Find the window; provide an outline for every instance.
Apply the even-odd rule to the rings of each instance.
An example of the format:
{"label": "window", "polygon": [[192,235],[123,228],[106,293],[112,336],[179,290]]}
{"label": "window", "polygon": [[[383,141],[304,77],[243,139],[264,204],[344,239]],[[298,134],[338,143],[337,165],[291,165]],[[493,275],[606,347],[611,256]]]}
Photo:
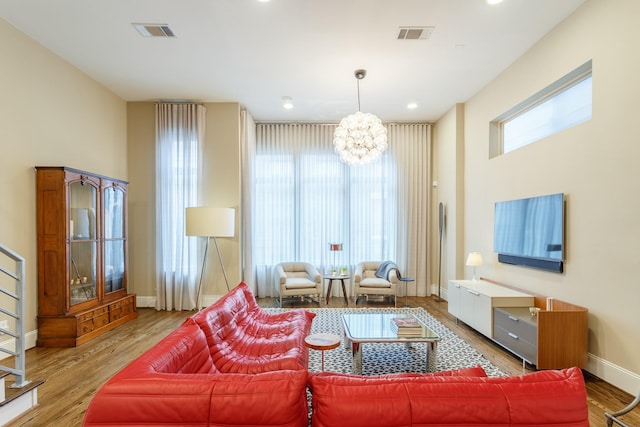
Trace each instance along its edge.
{"label": "window", "polygon": [[340,161],[331,144],[332,127],[321,134],[326,138],[320,138],[310,143],[299,139],[284,149],[280,141],[270,141],[260,138],[257,149],[255,167],[255,205],[257,214],[254,221],[254,247],[256,263],[260,265],[271,265],[284,261],[305,261],[327,269],[332,260],[328,247],[329,242],[339,242],[344,244],[345,250],[337,255],[338,265],[353,265],[358,261],[370,259],[395,259],[396,226],[396,189],[395,168],[391,157],[387,155],[375,163],[362,167],[350,167]]}
{"label": "window", "polygon": [[187,207],[198,206],[198,199],[202,158],[201,154],[204,137],[205,107],[193,104],[156,104],[156,142],[157,146],[156,171],[157,192],[156,196],[157,228],[156,254],[158,281],[158,290],[157,309],[180,310],[196,308],[197,289],[200,258],[199,239],[185,236],[185,211]]}
{"label": "window", "polygon": [[591,60],[518,105],[503,114],[490,123],[490,157],[507,153],[576,125],[591,119],[592,115],[592,78],[591,73],[592,65]]}

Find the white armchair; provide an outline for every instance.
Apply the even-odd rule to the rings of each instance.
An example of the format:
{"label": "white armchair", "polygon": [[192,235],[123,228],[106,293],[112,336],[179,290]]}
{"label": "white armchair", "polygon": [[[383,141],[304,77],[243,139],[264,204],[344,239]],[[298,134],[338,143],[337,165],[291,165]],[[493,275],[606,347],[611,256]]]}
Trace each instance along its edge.
{"label": "white armchair", "polygon": [[285,262],[276,265],[274,273],[277,284],[278,284],[280,305],[282,307],[284,297],[299,297],[302,301],[306,296],[316,297],[316,301],[319,305],[323,287],[321,275],[312,264],[303,262]]}
{"label": "white armchair", "polygon": [[368,299],[368,295],[384,296],[389,298],[393,297],[394,307],[396,304],[396,291],[398,279],[397,272],[394,268],[390,269],[386,278],[380,278],[376,276],[376,272],[382,263],[378,261],[368,261],[357,264],[354,274],[354,290],[355,304],[357,305],[358,299],[361,295]]}

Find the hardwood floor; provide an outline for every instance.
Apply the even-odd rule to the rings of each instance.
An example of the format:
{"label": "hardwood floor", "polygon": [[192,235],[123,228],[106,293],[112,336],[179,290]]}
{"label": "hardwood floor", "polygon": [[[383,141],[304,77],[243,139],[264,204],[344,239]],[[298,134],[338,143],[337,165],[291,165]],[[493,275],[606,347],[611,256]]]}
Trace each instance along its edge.
{"label": "hardwood floor", "polygon": [[[77,348],[34,348],[27,351],[26,358],[27,380],[45,380],[38,392],[39,406],[12,421],[8,426],[80,426],[83,415],[92,397],[100,386],[120,369],[137,357],[181,324],[192,312],[161,312],[150,309],[139,309],[139,317]],[[434,298],[410,297],[406,299],[409,306],[424,308],[440,321],[468,342],[504,372],[510,375],[518,375],[524,372],[521,361],[492,342],[448,314],[446,301],[439,302]],[[633,400],[632,396],[590,375],[585,373],[591,426],[605,426],[604,413],[621,409]],[[621,419],[630,426],[640,426],[640,407]],[[277,303],[272,297],[258,300],[261,307],[276,307]],[[344,307],[343,298],[330,298],[329,307]],[[294,303],[287,307],[317,307],[317,305]],[[404,298],[399,298],[398,307],[406,302]],[[525,372],[533,372],[528,366]],[[368,306],[377,306],[374,302]]]}

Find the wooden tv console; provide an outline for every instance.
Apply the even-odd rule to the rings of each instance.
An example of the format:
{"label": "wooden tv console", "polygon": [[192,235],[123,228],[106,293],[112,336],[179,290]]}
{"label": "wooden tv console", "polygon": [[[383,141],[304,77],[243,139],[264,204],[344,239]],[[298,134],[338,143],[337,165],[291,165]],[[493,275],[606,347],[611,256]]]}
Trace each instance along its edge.
{"label": "wooden tv console", "polygon": [[[540,295],[534,295],[517,288],[486,279],[476,280],[450,280],[448,291],[448,310],[452,315],[526,361],[540,369],[558,369],[576,366],[586,368],[588,347],[588,312],[586,308],[555,299],[551,311],[546,311],[547,297]],[[530,315],[529,307],[537,307],[541,310],[534,316]]]}

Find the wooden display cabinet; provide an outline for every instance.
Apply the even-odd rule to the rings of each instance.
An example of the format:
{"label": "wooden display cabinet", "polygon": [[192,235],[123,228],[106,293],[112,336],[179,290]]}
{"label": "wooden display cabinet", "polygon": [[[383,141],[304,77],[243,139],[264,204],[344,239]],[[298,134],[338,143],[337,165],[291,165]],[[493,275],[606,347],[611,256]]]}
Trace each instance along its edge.
{"label": "wooden display cabinet", "polygon": [[76,346],[137,317],[135,294],[127,293],[127,182],[65,167],[36,167],[37,175],[38,300],[38,333],[37,346],[60,347]]}

